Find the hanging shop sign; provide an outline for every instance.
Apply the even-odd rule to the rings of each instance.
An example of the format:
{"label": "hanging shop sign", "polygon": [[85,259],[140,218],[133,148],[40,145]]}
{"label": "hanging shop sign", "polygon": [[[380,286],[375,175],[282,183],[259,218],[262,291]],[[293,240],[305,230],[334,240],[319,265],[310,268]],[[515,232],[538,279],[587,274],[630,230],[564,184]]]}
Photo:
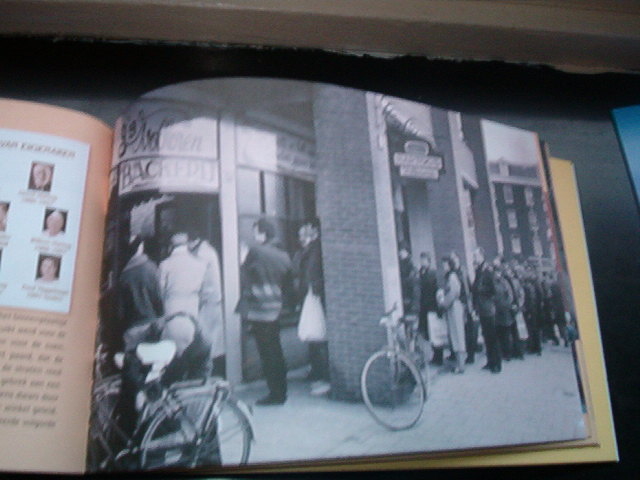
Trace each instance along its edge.
{"label": "hanging shop sign", "polygon": [[394,154],[394,165],[399,167],[400,176],[421,179],[438,180],[443,167],[443,159],[441,156],[424,153],[416,153],[398,152]]}

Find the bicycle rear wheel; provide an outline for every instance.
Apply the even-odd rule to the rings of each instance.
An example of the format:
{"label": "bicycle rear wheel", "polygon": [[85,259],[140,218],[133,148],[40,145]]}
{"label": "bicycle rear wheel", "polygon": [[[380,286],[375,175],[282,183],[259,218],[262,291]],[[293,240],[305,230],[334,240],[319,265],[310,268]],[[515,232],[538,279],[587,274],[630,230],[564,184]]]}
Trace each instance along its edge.
{"label": "bicycle rear wheel", "polygon": [[376,353],[369,358],[364,367],[361,376],[361,391],[364,402],[369,412],[378,423],[391,430],[401,430],[410,428],[416,424],[423,414],[426,397],[426,390],[421,374],[410,359],[404,353],[383,350]]}
{"label": "bicycle rear wheel", "polygon": [[215,428],[208,429],[203,431],[203,427],[207,422],[207,417],[211,412],[212,395],[198,394],[185,396],[158,409],[150,420],[140,443],[139,462],[140,469],[150,469],[168,467],[193,467],[197,465],[216,465],[220,463],[219,450]]}
{"label": "bicycle rear wheel", "polygon": [[150,422],[140,444],[140,469],[148,469],[170,467],[190,467],[210,465],[240,465],[247,462],[251,448],[252,433],[249,421],[233,399],[224,400],[215,420],[211,416],[216,414],[212,409],[214,400],[211,394],[196,394],[181,397],[173,408],[161,408]]}

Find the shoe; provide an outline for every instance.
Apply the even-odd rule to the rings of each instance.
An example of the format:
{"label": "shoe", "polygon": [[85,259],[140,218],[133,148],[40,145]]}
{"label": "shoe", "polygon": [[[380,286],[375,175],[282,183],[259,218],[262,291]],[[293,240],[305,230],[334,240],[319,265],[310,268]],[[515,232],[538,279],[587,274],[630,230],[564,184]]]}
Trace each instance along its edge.
{"label": "shoe", "polygon": [[466,361],[465,359],[465,364],[474,364],[475,361],[474,358],[470,357],[467,357]]}
{"label": "shoe", "polygon": [[268,395],[256,401],[256,405],[259,406],[264,406],[281,405],[285,403],[286,401],[286,397],[277,397],[270,395]]}
{"label": "shoe", "polygon": [[316,396],[320,396],[325,394],[329,392],[332,386],[328,383],[330,382],[322,381],[317,381],[312,384],[311,389],[311,395]]}
{"label": "shoe", "polygon": [[462,374],[464,373],[464,369],[457,367],[453,369],[453,373],[456,374]]}
{"label": "shoe", "polygon": [[482,369],[487,370],[492,370],[494,367],[489,364],[487,364],[483,366]]}
{"label": "shoe", "polygon": [[497,374],[501,372],[501,368],[499,367],[492,367],[490,370],[492,374]]}

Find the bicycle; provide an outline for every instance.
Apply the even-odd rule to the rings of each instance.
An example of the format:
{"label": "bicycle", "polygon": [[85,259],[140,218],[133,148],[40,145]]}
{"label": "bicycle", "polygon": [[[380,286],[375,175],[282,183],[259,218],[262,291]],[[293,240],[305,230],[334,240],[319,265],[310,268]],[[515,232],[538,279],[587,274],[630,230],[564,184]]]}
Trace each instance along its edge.
{"label": "bicycle", "polygon": [[99,380],[94,389],[89,438],[88,463],[90,471],[148,469],[174,467],[194,467],[214,449],[219,449],[221,465],[242,465],[247,463],[254,435],[248,407],[234,396],[229,383],[221,379],[211,378],[178,382],[163,390],[157,400],[147,402],[141,412],[133,433],[129,436],[119,427],[116,408],[121,388],[120,375],[112,375]]}
{"label": "bicycle", "polygon": [[360,380],[361,391],[364,402],[369,412],[378,423],[392,431],[408,429],[417,424],[423,414],[428,392],[428,347],[417,330],[417,317],[402,317],[396,321],[393,317],[398,305],[394,305],[392,309],[382,315],[380,322],[386,329],[387,343],[383,348],[370,356],[363,367]]}

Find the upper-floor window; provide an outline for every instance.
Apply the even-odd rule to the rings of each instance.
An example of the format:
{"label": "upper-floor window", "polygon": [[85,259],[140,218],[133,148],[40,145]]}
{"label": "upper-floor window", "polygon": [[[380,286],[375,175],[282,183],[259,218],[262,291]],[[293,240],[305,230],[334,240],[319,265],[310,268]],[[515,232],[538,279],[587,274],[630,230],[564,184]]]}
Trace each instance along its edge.
{"label": "upper-floor window", "polygon": [[503,190],[504,200],[506,204],[513,204],[514,202],[514,198],[513,189],[511,185],[509,185],[505,184],[504,186],[503,184]]}
{"label": "upper-floor window", "polygon": [[507,213],[507,219],[508,227],[513,229],[518,227],[518,224],[516,212],[514,209],[508,209],[506,213]]}

